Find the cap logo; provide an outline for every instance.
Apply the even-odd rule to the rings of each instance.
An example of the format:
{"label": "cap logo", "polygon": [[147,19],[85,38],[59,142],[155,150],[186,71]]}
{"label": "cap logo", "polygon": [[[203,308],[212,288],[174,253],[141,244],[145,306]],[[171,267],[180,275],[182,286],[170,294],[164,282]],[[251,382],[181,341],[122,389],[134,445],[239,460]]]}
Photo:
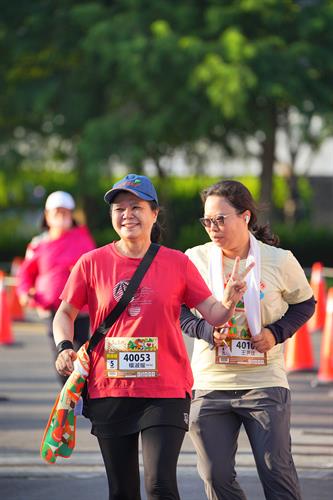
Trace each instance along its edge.
{"label": "cap logo", "polygon": [[141,184],[141,180],[137,180],[133,181],[126,181],[119,184],[115,187],[118,189],[122,187],[128,187],[130,186],[135,187],[139,184]]}

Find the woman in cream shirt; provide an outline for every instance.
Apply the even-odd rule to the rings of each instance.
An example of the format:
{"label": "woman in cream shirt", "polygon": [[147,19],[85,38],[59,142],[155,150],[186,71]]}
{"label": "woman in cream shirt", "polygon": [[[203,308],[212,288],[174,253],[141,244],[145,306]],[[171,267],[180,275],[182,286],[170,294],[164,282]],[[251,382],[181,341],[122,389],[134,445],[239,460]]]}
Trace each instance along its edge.
{"label": "woman in cream shirt", "polygon": [[222,297],[224,284],[231,272],[236,255],[241,257],[241,267],[245,268],[252,260],[256,264],[247,277],[247,291],[237,306],[233,318],[219,329],[215,329],[204,320],[194,316],[184,305],[182,309],[181,324],[184,333],[196,338],[192,361],[195,395],[191,406],[190,433],[198,455],[198,471],[205,484],[207,498],[213,500],[242,500],[246,498],[236,479],[235,460],[239,431],[243,423],[251,445],[266,500],[301,499],[299,484],[291,453],[290,436],[290,393],[283,359],[283,342],[292,335],[313,313],[315,304],[312,291],[301,267],[291,252],[276,247],[279,239],[270,233],[268,225],[260,227],[257,222],[257,208],[250,192],[241,182],[228,180],[217,183],[203,191],[204,216],[200,220],[212,242],[189,249],[186,253],[196,266],[216,298]]}

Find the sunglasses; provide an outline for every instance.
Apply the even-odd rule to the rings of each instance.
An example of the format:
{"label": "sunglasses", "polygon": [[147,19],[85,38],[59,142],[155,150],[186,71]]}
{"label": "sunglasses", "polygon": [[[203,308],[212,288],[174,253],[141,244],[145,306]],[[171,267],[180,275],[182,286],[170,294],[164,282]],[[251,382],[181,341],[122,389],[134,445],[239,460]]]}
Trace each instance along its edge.
{"label": "sunglasses", "polygon": [[203,227],[207,228],[211,228],[212,225],[214,225],[218,228],[220,228],[224,226],[226,218],[233,215],[238,215],[237,213],[233,213],[231,214],[222,215],[218,215],[215,217],[204,217],[199,219],[199,220]]}

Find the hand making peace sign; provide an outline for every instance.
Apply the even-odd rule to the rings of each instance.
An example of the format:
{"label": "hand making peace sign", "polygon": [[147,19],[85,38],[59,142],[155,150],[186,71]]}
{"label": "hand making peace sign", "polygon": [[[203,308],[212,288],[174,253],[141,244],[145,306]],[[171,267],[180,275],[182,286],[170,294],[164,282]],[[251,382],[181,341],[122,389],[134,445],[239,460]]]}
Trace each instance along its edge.
{"label": "hand making peace sign", "polygon": [[239,272],[240,262],[240,257],[236,257],[232,271],[231,275],[225,287],[222,302],[223,306],[228,309],[234,309],[236,305],[242,297],[245,292],[247,288],[245,279],[247,275],[251,270],[254,267],[255,263],[253,262],[247,266],[243,272]]}

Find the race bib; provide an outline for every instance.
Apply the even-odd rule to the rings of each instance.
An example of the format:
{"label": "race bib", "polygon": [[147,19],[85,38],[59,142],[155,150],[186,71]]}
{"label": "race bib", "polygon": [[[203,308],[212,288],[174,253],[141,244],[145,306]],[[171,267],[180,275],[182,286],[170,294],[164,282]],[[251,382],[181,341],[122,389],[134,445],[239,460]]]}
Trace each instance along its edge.
{"label": "race bib", "polygon": [[105,374],[107,378],[141,378],[154,377],[158,376],[157,362],[158,346],[158,337],[107,337],[105,340]]}
{"label": "race bib", "polygon": [[267,365],[267,358],[266,353],[261,353],[255,349],[250,339],[228,338],[226,340],[226,345],[224,345],[215,349],[216,354],[215,359],[216,364],[243,365]]}

